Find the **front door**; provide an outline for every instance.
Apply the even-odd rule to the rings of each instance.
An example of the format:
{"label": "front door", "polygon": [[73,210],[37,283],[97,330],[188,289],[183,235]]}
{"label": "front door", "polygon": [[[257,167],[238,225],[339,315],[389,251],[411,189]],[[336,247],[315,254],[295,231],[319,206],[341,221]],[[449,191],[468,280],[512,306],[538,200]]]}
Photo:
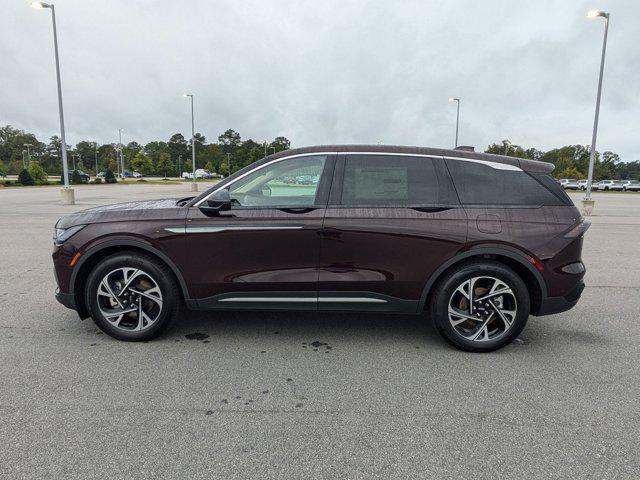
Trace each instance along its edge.
{"label": "front door", "polygon": [[348,309],[413,313],[417,311],[423,290],[429,277],[446,259],[451,257],[465,244],[467,228],[465,212],[460,206],[442,157],[383,154],[342,154],[338,159],[322,234],[319,286],[319,310],[343,310]]}
{"label": "front door", "polygon": [[201,308],[317,309],[318,268],[321,230],[335,156],[328,154],[315,154],[275,160],[248,172],[227,186],[232,204],[231,210],[222,212],[216,216],[207,216],[196,207],[191,207],[186,222],[186,250],[190,290]]}

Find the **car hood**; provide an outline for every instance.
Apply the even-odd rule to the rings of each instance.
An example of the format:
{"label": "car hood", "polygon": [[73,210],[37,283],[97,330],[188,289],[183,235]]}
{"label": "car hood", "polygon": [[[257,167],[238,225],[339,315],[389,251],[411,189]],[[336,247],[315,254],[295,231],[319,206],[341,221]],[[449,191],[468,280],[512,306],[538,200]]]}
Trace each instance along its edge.
{"label": "car hood", "polygon": [[83,225],[97,223],[123,221],[148,220],[163,218],[183,218],[186,213],[186,208],[177,206],[178,198],[172,198],[168,199],[152,200],[121,203],[90,208],[64,216],[57,221],[56,228],[68,228],[77,225]]}

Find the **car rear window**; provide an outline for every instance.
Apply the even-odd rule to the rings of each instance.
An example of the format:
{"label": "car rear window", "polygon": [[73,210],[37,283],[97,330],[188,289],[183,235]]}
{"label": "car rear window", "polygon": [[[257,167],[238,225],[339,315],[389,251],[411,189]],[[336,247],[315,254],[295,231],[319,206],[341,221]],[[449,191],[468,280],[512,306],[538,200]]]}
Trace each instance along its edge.
{"label": "car rear window", "polygon": [[442,159],[394,155],[346,155],[342,191],[340,203],[344,205],[359,206],[418,206],[459,204]]}
{"label": "car rear window", "polygon": [[446,162],[454,182],[459,197],[462,204],[471,205],[502,205],[525,206],[554,205],[572,205],[571,201],[562,188],[553,178],[545,174],[530,174],[521,170],[504,170],[481,163],[447,158]]}

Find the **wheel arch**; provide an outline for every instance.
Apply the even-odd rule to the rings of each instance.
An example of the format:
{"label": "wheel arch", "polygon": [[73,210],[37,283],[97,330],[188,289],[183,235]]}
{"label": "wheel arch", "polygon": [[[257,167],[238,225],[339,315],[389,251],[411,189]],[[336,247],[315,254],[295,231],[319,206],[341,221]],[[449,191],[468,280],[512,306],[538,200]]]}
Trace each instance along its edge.
{"label": "wheel arch", "polygon": [[537,315],[543,300],[547,297],[547,290],[545,281],[542,275],[535,267],[528,257],[521,253],[497,247],[483,247],[469,250],[453,257],[439,267],[431,276],[424,287],[419,304],[419,311],[423,311],[428,305],[436,283],[448,272],[462,263],[474,260],[493,260],[501,263],[515,271],[525,283],[531,299],[531,315]]}
{"label": "wheel arch", "polygon": [[124,239],[112,240],[101,243],[92,247],[81,256],[73,271],[70,281],[70,292],[73,293],[77,314],[83,319],[87,318],[89,315],[84,298],[84,292],[83,288],[88,277],[93,268],[103,259],[112,254],[125,251],[138,251],[143,253],[150,254],[168,266],[178,281],[185,301],[188,304],[190,300],[188,289],[181,272],[171,259],[167,255],[150,245],[140,241]]}

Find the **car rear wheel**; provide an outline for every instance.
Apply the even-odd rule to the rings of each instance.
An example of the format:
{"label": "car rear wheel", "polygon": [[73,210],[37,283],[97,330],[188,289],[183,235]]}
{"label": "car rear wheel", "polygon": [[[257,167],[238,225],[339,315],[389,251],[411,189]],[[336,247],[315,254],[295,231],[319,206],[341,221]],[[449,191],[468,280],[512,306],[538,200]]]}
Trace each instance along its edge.
{"label": "car rear wheel", "polygon": [[93,320],[100,329],[114,338],[127,341],[140,341],[149,340],[159,335],[179,314],[181,303],[181,295],[178,283],[169,268],[154,257],[134,252],[125,252],[110,256],[101,261],[89,275],[86,286],[85,301]]}
{"label": "car rear wheel", "polygon": [[515,272],[504,265],[493,261],[485,261],[464,264],[447,273],[437,284],[431,304],[431,317],[441,335],[454,346],[465,351],[484,352],[496,350],[509,344],[520,334],[528,319],[530,308],[530,300],[527,288],[522,280]]}

